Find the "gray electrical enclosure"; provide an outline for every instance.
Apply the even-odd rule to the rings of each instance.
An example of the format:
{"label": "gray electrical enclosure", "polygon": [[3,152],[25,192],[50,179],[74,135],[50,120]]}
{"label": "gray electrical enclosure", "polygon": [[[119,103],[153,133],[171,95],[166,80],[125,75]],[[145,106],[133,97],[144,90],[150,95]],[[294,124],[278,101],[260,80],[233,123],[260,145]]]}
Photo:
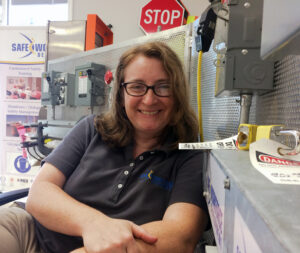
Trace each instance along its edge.
{"label": "gray electrical enclosure", "polygon": [[[236,96],[242,94],[259,94],[273,89],[273,61],[261,61],[260,54],[262,15],[263,1],[231,1],[228,7],[226,18],[226,23],[222,20],[218,20],[216,29],[214,46],[218,54],[215,64],[217,68],[216,75],[216,83],[215,96]],[[217,44],[221,42],[226,45],[226,50],[218,50]],[[221,31],[227,31],[224,35]],[[222,39],[219,38],[221,35]]]}
{"label": "gray electrical enclosure", "polygon": [[48,72],[43,72],[42,75],[41,93],[41,101],[42,105],[51,105],[51,89],[52,83],[55,78],[57,74],[61,73],[62,72],[55,71],[52,71]]}
{"label": "gray electrical enclosure", "polygon": [[75,75],[73,74],[67,73],[63,72],[65,73],[57,73],[55,78],[54,79],[54,84],[56,87],[57,92],[56,97],[56,105],[68,105],[72,106],[75,105],[74,97],[75,89]]}
{"label": "gray electrical enclosure", "polygon": [[93,63],[88,63],[83,65],[77,66],[75,68],[76,81],[75,82],[75,97],[74,101],[76,106],[94,106],[103,105],[105,102],[104,98],[105,94],[105,88],[104,77],[106,69],[104,65]]}
{"label": "gray electrical enclosure", "polygon": [[46,72],[42,73],[42,105],[54,105],[52,106],[61,105],[74,105],[74,97],[75,75],[73,74],[54,71],[49,71],[51,72]]}

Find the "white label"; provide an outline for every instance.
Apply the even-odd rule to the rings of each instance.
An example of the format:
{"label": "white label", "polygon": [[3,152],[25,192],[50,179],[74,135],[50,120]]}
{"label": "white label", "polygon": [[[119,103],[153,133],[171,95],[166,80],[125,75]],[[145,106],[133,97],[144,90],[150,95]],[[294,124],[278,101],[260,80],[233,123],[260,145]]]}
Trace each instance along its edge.
{"label": "white label", "polygon": [[290,148],[278,142],[272,140],[266,139],[260,139],[260,140],[251,144],[249,149],[250,159],[253,166],[270,180],[274,183],[281,184],[300,184],[300,154],[294,155],[281,155],[277,152],[278,148],[283,148],[287,149]]}
{"label": "white label", "polygon": [[88,76],[80,76],[79,78],[78,93],[79,94],[87,94],[88,80]]}
{"label": "white label", "polygon": [[236,144],[237,134],[236,136],[232,136],[232,137],[221,140],[207,142],[189,143],[179,143],[179,149],[185,150],[196,149],[237,149],[235,142]]}

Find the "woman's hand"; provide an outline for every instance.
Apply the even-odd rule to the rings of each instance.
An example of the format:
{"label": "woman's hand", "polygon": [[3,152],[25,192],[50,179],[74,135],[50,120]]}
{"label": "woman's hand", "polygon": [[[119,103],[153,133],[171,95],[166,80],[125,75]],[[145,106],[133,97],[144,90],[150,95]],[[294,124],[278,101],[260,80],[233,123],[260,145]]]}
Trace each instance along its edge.
{"label": "woman's hand", "polygon": [[90,224],[86,225],[82,232],[82,236],[84,243],[84,248],[78,249],[72,252],[75,253],[83,252],[92,253],[138,253],[139,251],[136,241],[136,239],[142,240],[146,243],[150,244],[154,244],[158,239],[148,233],[141,227],[129,221],[120,219],[113,219],[106,216],[103,220],[103,216],[98,220],[91,220]]}

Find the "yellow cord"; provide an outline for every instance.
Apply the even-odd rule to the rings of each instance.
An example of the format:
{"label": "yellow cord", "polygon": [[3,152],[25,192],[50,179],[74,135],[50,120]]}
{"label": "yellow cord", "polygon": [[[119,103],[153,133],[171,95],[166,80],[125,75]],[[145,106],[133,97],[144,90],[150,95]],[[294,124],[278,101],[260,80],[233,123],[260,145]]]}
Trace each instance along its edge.
{"label": "yellow cord", "polygon": [[201,97],[201,73],[202,55],[202,51],[200,51],[198,55],[198,61],[197,78],[197,94],[198,112],[199,130],[200,137],[200,141],[203,142],[203,136],[202,119],[202,114]]}

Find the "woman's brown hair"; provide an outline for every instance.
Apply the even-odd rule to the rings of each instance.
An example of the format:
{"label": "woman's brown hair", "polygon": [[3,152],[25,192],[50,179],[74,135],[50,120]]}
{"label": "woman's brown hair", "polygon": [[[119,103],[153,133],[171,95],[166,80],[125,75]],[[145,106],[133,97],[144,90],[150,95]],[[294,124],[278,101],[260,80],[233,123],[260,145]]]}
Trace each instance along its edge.
{"label": "woman's brown hair", "polygon": [[97,130],[101,135],[102,139],[114,147],[122,147],[127,145],[134,140],[134,129],[126,114],[123,104],[123,89],[120,85],[124,80],[124,71],[134,58],[140,55],[147,57],[159,59],[162,63],[165,70],[169,78],[175,106],[171,119],[165,130],[161,134],[160,139],[160,145],[164,143],[169,134],[173,134],[173,141],[169,146],[173,148],[177,148],[179,142],[191,142],[197,140],[198,132],[198,123],[194,112],[189,103],[189,89],[181,61],[173,50],[163,42],[149,42],[132,48],[125,52],[121,57],[116,70],[113,90],[111,107],[109,111],[101,115],[95,116],[95,126]]}

